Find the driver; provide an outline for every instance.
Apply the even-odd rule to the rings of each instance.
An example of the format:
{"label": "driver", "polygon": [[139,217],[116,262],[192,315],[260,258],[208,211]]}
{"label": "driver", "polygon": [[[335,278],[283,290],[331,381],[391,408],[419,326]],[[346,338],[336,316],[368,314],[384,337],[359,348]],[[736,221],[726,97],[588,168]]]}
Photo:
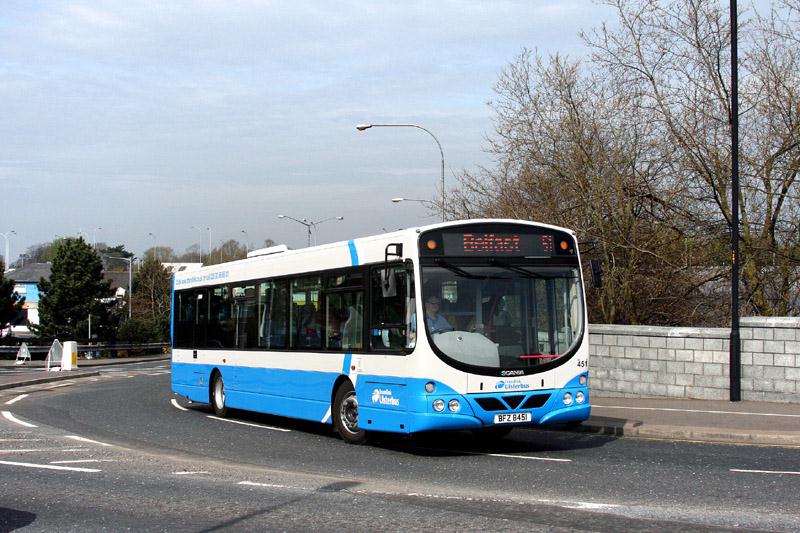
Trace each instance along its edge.
{"label": "driver", "polygon": [[438,313],[442,302],[438,296],[430,296],[425,302],[425,315],[427,327],[431,334],[439,333],[452,330],[454,329],[445,317]]}

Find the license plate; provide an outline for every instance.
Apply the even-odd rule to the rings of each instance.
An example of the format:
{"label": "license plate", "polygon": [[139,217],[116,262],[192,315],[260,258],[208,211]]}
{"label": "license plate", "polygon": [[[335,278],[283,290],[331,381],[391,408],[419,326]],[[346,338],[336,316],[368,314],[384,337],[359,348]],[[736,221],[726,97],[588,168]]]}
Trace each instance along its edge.
{"label": "license plate", "polygon": [[509,414],[496,414],[494,417],[494,423],[498,424],[531,422],[531,413],[511,413]]}

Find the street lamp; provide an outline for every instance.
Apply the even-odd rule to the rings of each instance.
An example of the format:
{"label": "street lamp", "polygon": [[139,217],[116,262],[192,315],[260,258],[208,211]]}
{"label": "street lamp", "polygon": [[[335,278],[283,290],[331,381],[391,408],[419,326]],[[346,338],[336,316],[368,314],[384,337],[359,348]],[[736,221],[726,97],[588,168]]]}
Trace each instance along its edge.
{"label": "street lamp", "polygon": [[390,200],[394,203],[398,203],[406,201],[412,202],[416,202],[429,205],[432,203],[430,200],[418,199],[407,198],[401,197],[397,197],[399,198],[393,198]]}
{"label": "street lamp", "polygon": [[241,232],[242,233],[243,233],[245,237],[245,241],[246,255],[250,252],[249,251],[248,235],[246,230],[242,229]]}
{"label": "street lamp", "polygon": [[128,306],[128,314],[130,320],[132,313],[132,261],[135,259],[132,257],[110,256],[106,256],[107,259],[114,259],[123,260],[128,262],[128,272],[129,276],[128,283],[128,295],[129,299]]}
{"label": "street lamp", "polygon": [[[201,227],[195,226],[191,226],[191,230],[192,229],[198,230],[200,234],[199,249],[199,261],[202,265],[203,251],[203,234],[204,228],[200,226]],[[210,227],[206,227],[205,229],[208,233],[209,251],[209,255],[211,252],[211,244],[210,231]]]}
{"label": "street lamp", "polygon": [[97,227],[93,229],[92,245],[95,250],[96,248],[96,231],[104,229],[101,227]]}
{"label": "street lamp", "polygon": [[156,236],[154,233],[150,232],[147,234],[153,238],[154,247],[153,245],[153,254],[155,259],[158,260],[158,251],[156,241],[157,241]]}
{"label": "street lamp", "polygon": [[410,127],[419,129],[430,135],[435,141],[440,152],[441,160],[441,209],[442,221],[445,222],[445,182],[444,159],[443,151],[440,142],[432,132],[421,126],[414,124],[360,124],[355,127],[359,131],[363,131],[375,127]]}
{"label": "street lamp", "polygon": [[1,234],[5,240],[5,253],[4,258],[5,262],[4,267],[4,272],[7,272],[9,270],[10,260],[10,247],[9,243],[11,235],[16,235],[15,230],[11,230],[4,233],[0,232],[0,236]]}
{"label": "street lamp", "polygon": [[279,214],[277,218],[284,219],[289,219],[294,221],[303,225],[307,228],[307,246],[311,247],[312,228],[316,229],[318,225],[331,220],[343,220],[343,216],[337,216],[313,222],[309,221],[304,218],[300,220],[290,216]]}

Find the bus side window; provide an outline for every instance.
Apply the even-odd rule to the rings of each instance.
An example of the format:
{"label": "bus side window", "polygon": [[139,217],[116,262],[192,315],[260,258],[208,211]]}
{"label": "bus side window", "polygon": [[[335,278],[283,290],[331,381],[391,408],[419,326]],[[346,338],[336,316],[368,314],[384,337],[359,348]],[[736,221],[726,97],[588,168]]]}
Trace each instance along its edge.
{"label": "bus side window", "polygon": [[309,277],[299,278],[291,280],[291,296],[290,337],[291,347],[308,348],[320,348],[322,344],[322,323],[323,319],[320,307],[321,279],[318,275]]}
{"label": "bus side window", "polygon": [[391,291],[384,290],[384,282],[386,278],[383,266],[372,269],[370,278],[371,292],[370,343],[372,349],[376,351],[396,351],[413,345],[409,334],[413,328],[409,326],[410,315],[408,310],[414,310],[408,306],[409,301],[413,301],[413,287],[409,282],[409,278],[403,266],[393,266],[394,284]]}
{"label": "bus side window", "polygon": [[259,284],[258,295],[258,347],[270,349],[281,349],[287,347],[288,309],[289,304],[288,291],[288,283],[284,280],[278,281],[266,281]]}

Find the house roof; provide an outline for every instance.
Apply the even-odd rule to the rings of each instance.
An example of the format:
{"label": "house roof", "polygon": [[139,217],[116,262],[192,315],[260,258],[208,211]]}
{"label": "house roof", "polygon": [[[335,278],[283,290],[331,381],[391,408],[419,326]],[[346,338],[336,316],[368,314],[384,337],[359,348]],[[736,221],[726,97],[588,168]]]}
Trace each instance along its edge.
{"label": "house roof", "polygon": [[38,283],[41,278],[49,279],[51,272],[51,263],[29,263],[22,267],[5,273],[6,277],[18,283]]}
{"label": "house roof", "polygon": [[[18,283],[38,283],[41,278],[49,279],[51,272],[51,263],[32,263],[27,264],[23,267],[7,272],[5,276]],[[111,289],[115,289],[119,287],[128,288],[128,272],[103,271],[104,278],[111,281]]]}

